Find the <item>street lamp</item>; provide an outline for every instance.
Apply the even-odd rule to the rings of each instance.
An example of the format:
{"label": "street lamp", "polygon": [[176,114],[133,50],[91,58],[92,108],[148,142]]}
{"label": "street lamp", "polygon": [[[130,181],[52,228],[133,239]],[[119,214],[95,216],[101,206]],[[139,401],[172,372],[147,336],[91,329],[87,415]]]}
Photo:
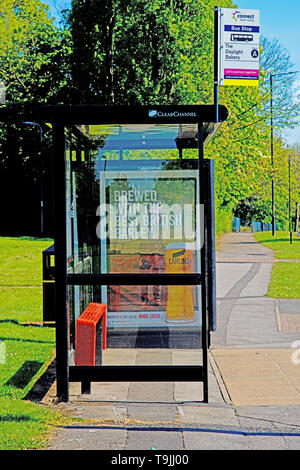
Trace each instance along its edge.
{"label": "street lamp", "polygon": [[290,175],[290,165],[291,155],[289,154],[288,164],[288,168],[289,184],[289,228],[290,240],[290,244],[292,244],[292,238],[291,221],[291,192]]}
{"label": "street lamp", "polygon": [[275,193],[274,170],[274,155],[273,134],[273,77],[277,77],[280,76],[294,74],[299,72],[295,71],[291,71],[293,72],[289,72],[274,74],[270,74],[270,94],[271,126],[271,162],[273,170],[272,175],[272,235],[275,236]]}
{"label": "street lamp", "polygon": [[[292,233],[291,214],[291,156],[300,156],[297,154],[292,154],[294,155],[289,154],[288,165],[288,171],[289,189],[289,211],[288,209],[289,226],[290,244],[292,244]],[[298,217],[297,212],[296,210],[296,218]]]}

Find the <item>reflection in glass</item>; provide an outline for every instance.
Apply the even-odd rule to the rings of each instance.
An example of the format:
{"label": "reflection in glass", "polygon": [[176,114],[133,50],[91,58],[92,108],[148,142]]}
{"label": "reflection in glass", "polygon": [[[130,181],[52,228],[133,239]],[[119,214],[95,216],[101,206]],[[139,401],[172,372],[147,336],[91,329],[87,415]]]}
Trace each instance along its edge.
{"label": "reflection in glass", "polygon": [[[69,286],[68,295],[70,357],[74,362],[76,321],[91,302],[107,304],[107,349],[130,348],[199,349],[201,345],[201,288],[197,286],[170,286],[152,285],[151,274],[200,273],[201,230],[199,196],[198,137],[196,124],[174,124],[168,125],[80,125],[66,128],[66,149],[67,219],[66,223],[67,239],[67,265],[68,273],[86,274],[129,273],[148,277],[149,285]],[[107,350],[104,355],[109,363],[109,356]]]}

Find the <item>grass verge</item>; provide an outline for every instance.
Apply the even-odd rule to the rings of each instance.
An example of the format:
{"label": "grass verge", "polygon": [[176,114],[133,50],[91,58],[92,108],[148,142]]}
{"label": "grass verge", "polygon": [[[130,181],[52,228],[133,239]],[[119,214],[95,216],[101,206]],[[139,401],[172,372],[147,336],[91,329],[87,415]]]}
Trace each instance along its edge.
{"label": "grass verge", "polygon": [[281,298],[296,299],[300,299],[300,262],[277,262],[273,264],[271,279],[268,288],[267,296],[273,298]]}
{"label": "grass verge", "polygon": [[42,286],[42,251],[44,250],[54,243],[52,239],[39,239],[28,237],[0,237],[0,286]]}
{"label": "grass verge", "polygon": [[[300,261],[292,262],[294,261],[286,262],[275,262],[272,269],[271,280],[268,287],[267,296],[273,298],[284,298],[295,299],[300,298]],[[276,259],[291,259],[300,260],[300,237],[293,233],[292,245],[290,242],[290,237],[289,232],[277,232],[274,238],[271,232],[260,232],[253,234],[256,240],[274,251],[274,255]]]}
{"label": "grass verge", "polygon": [[0,450],[42,449],[46,444],[49,430],[54,426],[65,424],[70,419],[43,405],[32,403],[24,399],[35,383],[44,372],[53,356],[55,347],[55,332],[53,328],[33,326],[23,326],[21,322],[42,322],[42,251],[52,244],[52,240],[26,237],[0,237],[0,385]]}
{"label": "grass verge", "polygon": [[268,231],[269,232],[258,232],[254,234],[254,238],[259,242],[266,246],[274,251],[275,258],[280,259],[300,259],[300,237],[295,234],[293,236],[292,244],[290,244],[289,232],[276,232],[276,234],[273,238],[272,232]]}
{"label": "grass verge", "polygon": [[0,397],[0,450],[15,450],[42,449],[47,445],[49,433],[53,427],[65,425],[70,423],[70,418],[63,416],[55,411],[40,405],[35,404],[24,400],[12,399],[8,397]]}

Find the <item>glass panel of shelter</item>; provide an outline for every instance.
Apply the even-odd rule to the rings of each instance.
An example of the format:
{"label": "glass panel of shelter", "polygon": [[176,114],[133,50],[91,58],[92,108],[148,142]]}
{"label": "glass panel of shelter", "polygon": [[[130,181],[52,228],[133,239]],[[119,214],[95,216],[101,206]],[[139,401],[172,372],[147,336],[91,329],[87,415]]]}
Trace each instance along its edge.
{"label": "glass panel of shelter", "polygon": [[126,273],[148,276],[149,285],[73,285],[68,286],[69,348],[70,365],[76,365],[76,330],[79,318],[91,303],[105,304],[107,308],[107,349],[102,352],[101,365],[201,364],[201,286],[163,286],[151,284],[151,275],[165,273],[200,273],[201,215],[199,196],[199,179],[197,129],[197,124],[141,125],[125,125],[87,125],[69,126],[65,128],[66,144],[67,273],[92,274]]}

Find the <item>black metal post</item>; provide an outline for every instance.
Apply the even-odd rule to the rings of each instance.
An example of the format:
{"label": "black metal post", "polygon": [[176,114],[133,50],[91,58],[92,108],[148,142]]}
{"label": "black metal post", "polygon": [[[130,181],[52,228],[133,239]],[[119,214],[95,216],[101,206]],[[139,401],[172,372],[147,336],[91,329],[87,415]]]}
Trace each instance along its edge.
{"label": "black metal post", "polygon": [[215,5],[214,10],[214,95],[215,117],[215,122],[219,122],[219,105],[218,88],[219,82],[218,84],[219,76],[219,7]]}
{"label": "black metal post", "polygon": [[273,152],[274,154],[273,141],[273,80],[272,82],[273,76],[274,75],[270,74],[270,100],[271,120],[271,153],[272,175],[272,235],[275,236],[275,193],[274,172],[274,157]]}
{"label": "black metal post", "polygon": [[55,264],[55,301],[56,323],[56,360],[57,382],[57,396],[60,401],[68,402],[69,396],[68,340],[67,276],[66,265],[67,256],[66,239],[66,206],[65,202],[66,194],[66,177],[64,129],[63,125],[54,123],[53,128],[53,146],[52,181],[55,186],[54,195],[54,218],[55,224],[54,228]]}
{"label": "black metal post", "polygon": [[291,219],[291,186],[290,175],[291,159],[291,155],[289,155],[288,164],[288,168],[289,186],[289,230],[290,240],[290,244],[292,244],[292,236]]}
{"label": "black metal post", "polygon": [[81,383],[81,394],[91,394],[91,382],[88,380],[83,380]]}
{"label": "black metal post", "polygon": [[[214,160],[207,160],[208,168],[207,166],[208,174],[208,203],[208,234],[207,238],[208,246],[208,288],[207,292],[208,298],[208,328],[209,332],[216,330],[216,263],[215,240],[215,217],[214,206],[215,208],[214,199]],[[208,337],[210,341],[210,333],[208,333]]]}
{"label": "black metal post", "polygon": [[274,138],[273,121],[273,77],[281,76],[285,75],[289,75],[293,74],[298,73],[297,71],[293,71],[291,72],[286,72],[275,74],[270,74],[270,110],[271,122],[270,120],[271,128],[271,152],[272,174],[272,235],[275,236],[276,225],[275,222],[276,217],[275,216],[275,193],[274,170],[274,147],[273,142]]}
{"label": "black metal post", "polygon": [[199,169],[200,199],[200,203],[203,208],[202,214],[203,220],[199,221],[205,226],[200,229],[203,238],[201,241],[201,275],[202,279],[201,292],[202,330],[202,343],[203,365],[203,402],[208,404],[208,343],[207,320],[207,262],[208,258],[207,237],[207,203],[206,190],[208,182],[207,179],[207,173],[205,170],[203,142],[203,123],[198,123],[198,147]]}
{"label": "black metal post", "polygon": [[42,169],[41,178],[41,190],[40,194],[41,200],[41,208],[40,206],[41,211],[40,215],[41,219],[41,234],[43,237],[44,233],[44,192],[43,188],[44,182],[44,173]]}

